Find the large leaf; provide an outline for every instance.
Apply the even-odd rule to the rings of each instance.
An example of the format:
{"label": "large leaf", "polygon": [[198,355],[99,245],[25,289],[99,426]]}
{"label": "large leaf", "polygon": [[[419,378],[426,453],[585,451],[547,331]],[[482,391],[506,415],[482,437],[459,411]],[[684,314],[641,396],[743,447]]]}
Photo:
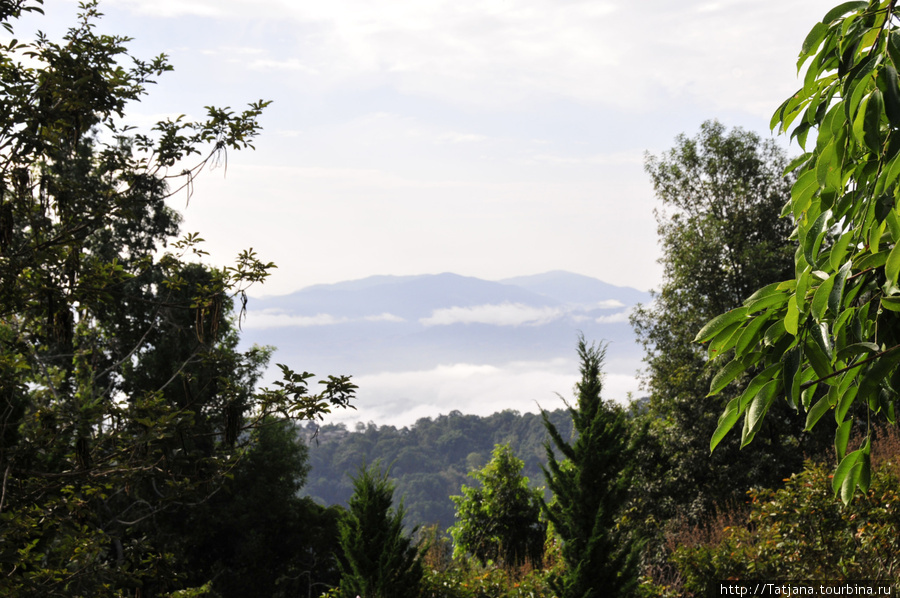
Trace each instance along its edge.
{"label": "large leaf", "polygon": [[852,11],[858,11],[866,8],[869,3],[862,1],[851,1],[849,2],[845,2],[833,8],[826,13],[822,20],[823,24],[829,24],[838,18]]}
{"label": "large leaf", "polygon": [[830,392],[829,395],[824,396],[818,400],[808,412],[805,426],[805,430],[809,431],[826,412],[834,406],[831,401]]}
{"label": "large leaf", "polygon": [[721,369],[712,380],[709,395],[715,395],[736,378],[746,369],[746,365],[736,358],[730,362]]}
{"label": "large leaf", "polygon": [[761,426],[765,415],[777,396],[780,385],[780,380],[776,379],[767,383],[754,397],[750,404],[745,417],[741,445],[741,449],[751,442]]}
{"label": "large leaf", "polygon": [[820,284],[815,293],[811,305],[811,313],[816,321],[822,321],[824,314],[828,307],[830,298],[835,282],[835,276],[832,276]]}
{"label": "large leaf", "polygon": [[697,334],[693,342],[698,343],[702,343],[708,341],[717,335],[734,322],[738,322],[746,318],[748,311],[746,307],[742,307],[730,311],[715,318],[708,322]]}
{"label": "large leaf", "polygon": [[763,338],[764,328],[770,320],[770,317],[765,313],[754,318],[749,325],[746,326],[735,345],[735,356],[738,358],[742,357]]}

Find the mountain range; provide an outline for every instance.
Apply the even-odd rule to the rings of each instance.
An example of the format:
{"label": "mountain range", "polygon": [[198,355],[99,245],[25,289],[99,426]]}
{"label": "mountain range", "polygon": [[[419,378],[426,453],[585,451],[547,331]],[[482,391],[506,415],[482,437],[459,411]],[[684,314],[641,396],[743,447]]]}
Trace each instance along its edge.
{"label": "mountain range", "polygon": [[[273,363],[286,363],[298,371],[353,375],[360,386],[359,397],[382,407],[369,413],[373,416],[389,411],[395,423],[404,423],[398,411],[421,412],[421,406],[430,405],[442,413],[461,408],[446,384],[452,378],[461,389],[460,378],[469,378],[473,385],[468,400],[486,415],[494,411],[485,408],[491,401],[505,403],[496,407],[534,410],[517,404],[509,405],[500,398],[498,385],[506,376],[518,379],[509,386],[516,390],[524,378],[540,377],[541,372],[556,377],[576,378],[575,343],[580,332],[590,341],[608,341],[607,364],[608,377],[628,378],[635,391],[634,377],[642,355],[628,320],[628,312],[637,304],[651,301],[649,293],[560,270],[536,275],[491,281],[449,273],[411,276],[377,276],[333,284],[311,286],[284,296],[251,298],[243,328],[242,342],[276,346]],[[479,391],[479,384],[487,382],[491,389]],[[404,389],[404,379],[411,383]]]}

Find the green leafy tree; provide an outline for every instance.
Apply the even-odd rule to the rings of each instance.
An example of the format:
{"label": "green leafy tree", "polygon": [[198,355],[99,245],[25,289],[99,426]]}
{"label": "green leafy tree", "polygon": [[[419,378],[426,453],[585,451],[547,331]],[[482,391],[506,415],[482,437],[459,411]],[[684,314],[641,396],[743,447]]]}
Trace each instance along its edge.
{"label": "green leafy tree", "polygon": [[[549,519],[562,542],[562,555],[566,565],[565,572],[550,583],[560,598],[585,598],[601,596],[625,596],[633,592],[637,582],[638,546],[617,524],[626,498],[630,458],[629,443],[630,431],[623,410],[602,401],[602,367],[605,356],[605,347],[590,345],[581,337],[578,342],[581,379],[576,386],[577,404],[569,407],[576,436],[572,443],[567,442],[545,415],[545,424],[551,440],[546,446],[548,463],[544,471],[554,500],[543,505]],[[559,462],[552,448],[559,451],[564,460]]]}
{"label": "green leafy tree", "polygon": [[530,489],[527,478],[521,474],[524,463],[513,454],[511,447],[507,444],[494,447],[491,461],[481,469],[469,474],[481,483],[481,487],[461,486],[462,495],[451,497],[456,505],[457,523],[448,530],[453,538],[456,553],[472,553],[484,566],[489,561],[499,562],[508,567],[517,567],[528,562],[535,568],[541,568],[546,534],[546,523],[541,520],[541,491]]}
{"label": "green leafy tree", "polygon": [[308,447],[298,436],[296,428],[288,421],[271,419],[254,430],[248,451],[218,492],[202,505],[182,509],[167,519],[172,544],[178,545],[192,578],[198,585],[212,578],[212,589],[224,598],[276,598],[281,596],[316,595],[339,582],[336,558],[339,552],[337,524],[344,510],[339,507],[326,508],[299,494],[309,472]]}
{"label": "green leafy tree", "polygon": [[896,72],[900,61],[899,11],[894,0],[845,3],[829,11],[812,29],[803,43],[797,68],[807,65],[802,88],[780,106],[772,118],[772,127],[791,134],[805,150],[787,169],[799,174],[782,213],[795,222],[797,247],[793,272],[783,281],[764,286],[745,298],[744,304],[711,320],[698,333],[695,340],[735,351],[734,358],[720,368],[709,389],[716,394],[747,370],[760,369],[741,395],[728,401],[710,445],[714,448],[743,416],[742,446],[753,440],[779,396],[806,413],[806,429],[832,417],[836,424],[834,442],[839,463],[833,479],[834,490],[848,503],[857,488],[864,490],[869,486],[871,441],[850,452],[847,445],[855,421],[883,418],[895,425],[900,373],[900,285],[900,220],[896,198],[900,197],[900,89]]}
{"label": "green leafy tree", "polygon": [[740,379],[719,397],[707,397],[715,371],[706,364],[708,356],[719,360],[730,348],[711,344],[706,351],[692,342],[697,330],[711,317],[735,307],[755,288],[790,277],[793,266],[793,245],[790,239],[791,223],[779,217],[783,204],[790,198],[790,182],[781,176],[788,162],[783,149],[753,133],[739,129],[729,130],[717,121],[707,121],[695,137],[678,136],[673,148],[658,156],[647,156],[645,167],[661,205],[656,214],[662,255],[663,283],[652,304],[637,308],[630,320],[646,351],[644,381],[649,397],[645,411],[636,417],[647,426],[636,453],[638,463],[632,496],[632,523],[654,538],[644,557],[664,561],[662,536],[677,518],[697,523],[729,503],[742,503],[749,487],[772,487],[802,467],[803,453],[814,454],[825,444],[818,438],[802,433],[802,417],[786,406],[777,408],[760,434],[756,452],[741,452],[739,439],[730,438],[710,456],[709,439],[717,427],[718,413],[748,380]]}
{"label": "green leafy tree", "polygon": [[342,574],[338,594],[343,598],[412,598],[419,595],[423,571],[418,549],[404,532],[403,527],[404,510],[402,504],[396,509],[392,509],[393,495],[393,486],[388,477],[388,473],[377,467],[361,467],[354,480],[354,493],[349,502],[349,513],[339,524],[343,558],[339,563]]}
{"label": "green leafy tree", "polygon": [[[178,238],[179,215],[165,205],[166,198],[189,187],[206,164],[224,158],[225,152],[250,147],[259,130],[257,119],[268,102],[255,102],[242,112],[210,107],[206,121],[166,120],[142,134],[124,122],[127,103],[141,100],[147,85],[171,68],[163,55],[147,62],[128,56],[126,37],[97,34],[95,28],[99,13],[95,2],[81,3],[81,16],[59,44],[40,34],[29,44],[13,40],[0,48],[0,404],[0,526],[0,594],[20,596],[109,596],[132,592],[152,597],[186,587],[182,560],[158,533],[162,520],[190,504],[202,504],[215,494],[238,460],[249,430],[275,412],[294,418],[317,418],[334,406],[346,406],[355,388],[346,378],[329,378],[322,393],[310,393],[307,375],[284,368],[285,377],[273,390],[253,391],[268,350],[238,351],[231,307],[236,296],[245,305],[248,285],[264,281],[273,265],[260,261],[252,251],[241,252],[235,264],[221,269],[202,265],[201,239],[194,233]],[[40,1],[0,2],[0,23],[12,34],[15,18],[26,11],[40,11]]]}

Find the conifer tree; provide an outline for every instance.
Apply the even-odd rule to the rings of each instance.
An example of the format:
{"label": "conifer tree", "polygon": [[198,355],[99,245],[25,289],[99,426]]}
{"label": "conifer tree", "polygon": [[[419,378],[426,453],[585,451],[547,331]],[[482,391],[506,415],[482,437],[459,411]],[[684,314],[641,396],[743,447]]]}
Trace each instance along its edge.
{"label": "conifer tree", "polygon": [[344,557],[340,563],[342,575],[338,594],[343,598],[412,598],[418,596],[423,570],[418,557],[418,549],[403,531],[404,508],[402,504],[396,509],[392,509],[393,485],[388,479],[387,472],[377,467],[362,467],[354,479],[354,493],[349,502],[349,514],[340,523],[340,543]]}
{"label": "conifer tree", "polygon": [[[544,470],[548,486],[555,496],[551,503],[543,505],[549,519],[562,541],[562,554],[566,564],[565,573],[550,582],[559,598],[585,598],[628,595],[637,584],[637,545],[617,527],[616,521],[620,508],[626,497],[629,431],[624,412],[602,400],[602,367],[605,356],[605,346],[587,345],[582,336],[578,342],[581,379],[576,386],[577,404],[569,407],[576,437],[572,443],[565,441],[544,412],[545,425],[552,441],[546,444],[548,463]],[[552,448],[558,449],[564,459],[559,462]]]}

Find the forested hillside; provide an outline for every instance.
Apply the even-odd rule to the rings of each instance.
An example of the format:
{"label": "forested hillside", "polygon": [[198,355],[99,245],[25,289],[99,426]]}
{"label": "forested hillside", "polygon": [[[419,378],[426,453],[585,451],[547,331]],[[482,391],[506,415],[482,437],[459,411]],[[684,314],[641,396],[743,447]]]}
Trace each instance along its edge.
{"label": "forested hillside", "polygon": [[[507,410],[487,417],[463,414],[457,411],[434,418],[422,418],[410,427],[379,426],[374,423],[360,424],[351,432],[343,424],[322,426],[314,438],[315,425],[311,423],[302,431],[309,441],[309,463],[311,469],[303,492],[324,505],[346,504],[353,492],[352,475],[364,464],[371,465],[378,461],[390,468],[390,475],[396,482],[396,496],[404,498],[407,511],[406,523],[407,527],[436,524],[443,530],[454,523],[454,506],[449,496],[460,494],[461,484],[474,484],[468,473],[485,465],[491,459],[491,452],[496,444],[509,444],[515,455],[525,463],[523,472],[533,488],[545,486],[540,464],[546,463],[546,432],[540,415]],[[571,437],[572,421],[567,411],[560,409],[548,413],[550,419],[565,438]]]}

